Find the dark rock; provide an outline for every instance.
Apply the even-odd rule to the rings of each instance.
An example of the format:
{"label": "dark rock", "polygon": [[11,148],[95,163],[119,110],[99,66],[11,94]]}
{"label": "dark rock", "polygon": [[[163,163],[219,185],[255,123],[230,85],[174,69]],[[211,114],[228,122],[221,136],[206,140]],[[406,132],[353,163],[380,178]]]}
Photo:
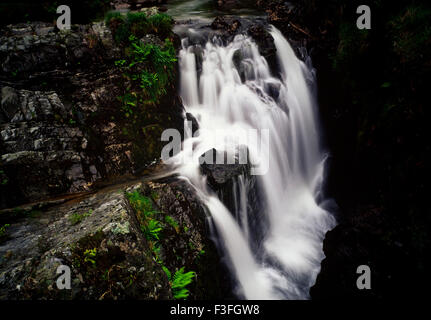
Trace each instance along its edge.
{"label": "dark rock", "polygon": [[190,113],[186,113],[186,120],[190,122],[191,122],[191,130],[192,136],[198,129],[199,131],[199,126],[198,122],[194,116]]}
{"label": "dark rock", "polygon": [[[31,23],[23,25],[13,25],[3,28],[0,38],[0,84],[7,83],[2,89],[0,117],[0,136],[1,156],[0,169],[7,178],[7,188],[2,185],[0,209],[63,194],[93,190],[100,185],[119,178],[136,174],[160,157],[161,148],[160,135],[164,127],[183,129],[183,106],[174,86],[169,86],[167,95],[162,97],[158,105],[147,107],[139,127],[131,127],[132,121],[126,118],[119,98],[130,84],[123,76],[121,70],[113,62],[121,57],[121,50],[113,40],[111,32],[102,22],[89,25],[74,25],[70,32],[56,30],[48,23]],[[144,42],[162,45],[161,41],[155,34],[144,38]],[[151,128],[143,132],[142,128],[150,124]]]}
{"label": "dark rock", "polygon": [[239,6],[241,1],[235,0],[216,0],[217,5],[219,8],[226,9],[231,9]]}
{"label": "dark rock", "polygon": [[222,17],[220,16],[215,18],[211,25],[212,29],[217,30],[225,31],[231,33],[229,34],[233,34],[237,32],[241,26],[241,22],[238,19],[234,18]]}
{"label": "dark rock", "polygon": [[11,120],[17,111],[19,107],[19,99],[18,95],[14,89],[10,87],[3,87],[1,90],[1,107],[4,114],[8,120]]}
{"label": "dark rock", "polygon": [[[51,203],[49,207],[35,206],[0,212],[0,217],[7,216],[10,226],[0,245],[0,299],[83,299],[87,300],[122,299],[172,299],[172,294],[168,279],[160,263],[156,262],[154,254],[154,244],[145,237],[140,227],[139,213],[124,193],[136,191],[145,194],[157,212],[155,217],[163,226],[163,231],[160,235],[158,261],[162,260],[164,266],[173,272],[182,267],[187,271],[195,271],[197,276],[189,287],[192,299],[225,298],[229,282],[224,279],[226,273],[220,269],[217,251],[209,239],[208,231],[205,225],[205,210],[188,185],[183,182],[173,180],[169,182],[147,182],[111,187],[94,194],[68,202]],[[59,290],[56,285],[57,269],[61,265],[67,265],[71,270],[71,290]],[[166,215],[171,217],[170,224],[165,219]],[[77,216],[81,216],[82,221],[73,220]],[[94,255],[88,255],[91,249]]]}
{"label": "dark rock", "polygon": [[128,4],[130,4],[132,9],[135,9],[145,7],[151,7],[156,6],[163,5],[167,3],[167,0],[127,0]]}
{"label": "dark rock", "polygon": [[[250,163],[248,159],[248,151],[247,147],[241,147],[236,157],[235,164],[216,164],[217,154],[220,158],[224,158],[224,163],[227,163],[227,156],[225,152],[220,152],[214,149],[210,150],[200,157],[202,173],[206,175],[208,180],[208,184],[231,213],[236,216],[238,208],[238,200],[241,195],[241,190],[246,190],[246,207],[248,218],[249,230],[252,230],[254,236],[251,245],[257,249],[261,244],[266,234],[268,220],[264,208],[265,199],[258,183],[257,177],[250,174]],[[247,162],[244,164],[240,163],[239,158],[240,154],[247,157]]]}
{"label": "dark rock", "polygon": [[211,232],[207,227],[206,221],[209,217],[204,207],[191,186],[183,181],[173,180],[169,181],[156,181],[145,184],[143,189],[146,194],[153,199],[158,209],[162,213],[161,220],[168,214],[179,226],[165,228],[161,237],[161,256],[168,270],[175,270],[183,267],[187,270],[194,270],[198,274],[196,281],[191,286],[191,299],[217,299],[229,297],[232,291],[231,280],[227,272],[220,263],[220,257],[214,244],[209,238]]}
{"label": "dark rock", "polygon": [[276,49],[273,37],[271,35],[267,30],[265,26],[261,24],[254,24],[249,27],[247,31],[248,35],[250,35],[256,43],[262,56],[264,56],[268,62],[271,68],[271,70],[275,71],[277,66],[276,57]]}
{"label": "dark rock", "polygon": [[[201,168],[202,172],[208,177],[209,184],[217,189],[219,189],[227,183],[234,178],[242,174],[247,174],[249,171],[249,166],[248,162],[244,164],[239,163],[237,156],[234,164],[227,164],[227,152],[219,152],[214,149],[208,151],[200,157]],[[244,155],[248,155],[246,149],[241,149],[241,151]]]}

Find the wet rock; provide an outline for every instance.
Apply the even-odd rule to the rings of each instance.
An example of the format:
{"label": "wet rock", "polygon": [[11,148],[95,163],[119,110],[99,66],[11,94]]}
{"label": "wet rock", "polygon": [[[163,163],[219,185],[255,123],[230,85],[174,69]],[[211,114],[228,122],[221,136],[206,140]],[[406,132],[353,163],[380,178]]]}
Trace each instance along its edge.
{"label": "wet rock", "polygon": [[130,5],[132,9],[136,9],[144,7],[146,8],[155,6],[162,5],[167,3],[167,0],[128,0],[124,2],[126,2]]}
{"label": "wet rock", "polygon": [[217,30],[225,31],[231,33],[229,34],[233,34],[237,32],[241,26],[241,22],[237,19],[236,18],[222,17],[220,16],[215,18],[211,25],[212,29]]}
{"label": "wet rock", "polygon": [[[214,149],[210,150],[201,156],[201,171],[207,178],[208,184],[218,197],[234,216],[235,219],[238,216],[239,204],[244,203],[247,205],[241,210],[246,210],[248,217],[247,221],[249,230],[252,230],[254,236],[251,245],[258,249],[266,235],[268,220],[267,216],[264,210],[265,206],[264,192],[261,190],[256,176],[251,174],[251,165],[248,159],[248,149],[244,145],[236,155],[236,159],[234,164],[227,164],[227,156],[225,152],[221,152]],[[220,163],[216,164],[217,155],[220,159],[224,159],[224,164]],[[239,161],[241,153],[245,161]],[[244,202],[239,198],[245,196]],[[245,194],[241,193],[245,190]]]}
{"label": "wet rock", "polygon": [[[249,173],[249,166],[248,162],[244,163],[246,164],[240,163],[238,154],[234,159],[233,164],[228,164],[228,157],[226,152],[220,152],[214,149],[208,151],[200,157],[201,169],[203,174],[204,174],[208,177],[208,181],[210,185],[218,189],[225,185],[227,183],[234,178],[240,175]],[[244,157],[248,155],[246,147],[240,150],[240,154],[242,154],[242,159],[248,160]]]}
{"label": "wet rock", "polygon": [[[183,107],[174,86],[169,86],[168,92],[158,105],[146,107],[141,126],[130,127],[131,122],[125,115],[118,97],[123,95],[130,83],[123,75],[123,71],[113,63],[122,56],[121,50],[113,39],[110,29],[102,21],[88,25],[74,25],[71,31],[60,31],[45,23],[31,23],[23,25],[11,25],[2,29],[0,40],[0,83],[1,95],[0,120],[1,172],[6,176],[7,184],[1,186],[0,209],[63,194],[91,190],[109,181],[136,174],[160,157],[161,148],[160,135],[164,127],[183,129],[182,115]],[[155,35],[148,35],[142,41],[163,46],[162,41]],[[145,131],[141,129],[150,123],[152,127]]]}
{"label": "wet rock", "polygon": [[[150,299],[164,299],[171,298],[170,288],[165,274],[152,258],[151,253],[141,231],[135,215],[124,193],[112,190],[96,194],[79,201],[57,206],[44,212],[28,213],[28,217],[11,224],[6,241],[0,244],[0,255],[1,259],[0,270],[0,299],[123,299],[127,298]],[[71,270],[72,290],[59,290],[56,283],[57,269],[60,265],[67,265]],[[76,216],[81,216],[82,221],[76,222]],[[129,186],[132,190],[140,185]]]}
{"label": "wet rock", "polygon": [[145,194],[151,197],[162,216],[166,221],[166,214],[175,222],[165,227],[161,236],[161,257],[169,271],[183,267],[187,270],[194,270],[198,276],[191,286],[191,299],[211,299],[224,298],[232,292],[231,282],[223,265],[220,264],[220,258],[214,243],[209,239],[210,231],[207,226],[207,221],[210,219],[206,210],[190,185],[183,181],[173,180],[164,180],[145,183],[142,189]]}
{"label": "wet rock", "polygon": [[199,128],[199,124],[195,117],[190,113],[186,113],[186,120],[191,123],[191,130],[192,136]]}
{"label": "wet rock", "polygon": [[72,117],[72,110],[64,106],[55,92],[46,92],[22,90],[14,90],[4,86],[2,90],[4,102],[9,96],[3,94],[13,92],[15,109],[9,108],[8,118],[10,122],[0,126],[0,142],[2,146],[1,159],[1,167],[8,177],[8,188],[12,198],[4,206],[12,203],[19,198],[23,201],[33,201],[52,194],[83,191],[88,189],[87,183],[96,180],[85,175],[83,167],[88,166],[91,162],[89,154],[81,154],[82,146],[87,143],[82,130],[68,122]]}
{"label": "wet rock", "polygon": [[224,9],[229,9],[233,8],[238,7],[241,5],[241,1],[235,0],[217,0],[216,2],[218,7]]}
{"label": "wet rock", "polygon": [[250,35],[256,43],[262,56],[264,56],[268,62],[271,68],[271,70],[275,71],[277,67],[276,64],[276,49],[273,37],[267,30],[267,27],[261,24],[254,24],[249,27],[247,31],[248,35]]}
{"label": "wet rock", "polygon": [[[171,288],[162,265],[172,272],[184,267],[186,271],[195,271],[197,276],[188,288],[192,299],[219,299],[225,296],[230,283],[223,278],[226,273],[220,269],[218,253],[209,238],[206,222],[205,209],[195,196],[191,187],[182,181],[170,180],[129,184],[111,187],[90,195],[62,203],[51,203],[48,207],[34,206],[0,212],[1,223],[7,220],[10,224],[6,236],[0,244],[0,299],[101,299],[172,299]],[[141,230],[141,213],[127,197],[127,193],[138,192],[150,202],[154,210],[154,217],[163,227],[157,242],[157,252],[155,240],[147,237]],[[57,286],[57,268],[62,265],[67,266],[71,269],[71,290],[60,290]]]}
{"label": "wet rock", "polygon": [[152,34],[147,34],[142,38],[141,37],[140,41],[145,44],[151,44],[155,45],[162,46],[164,45],[163,41],[159,39],[160,38]]}

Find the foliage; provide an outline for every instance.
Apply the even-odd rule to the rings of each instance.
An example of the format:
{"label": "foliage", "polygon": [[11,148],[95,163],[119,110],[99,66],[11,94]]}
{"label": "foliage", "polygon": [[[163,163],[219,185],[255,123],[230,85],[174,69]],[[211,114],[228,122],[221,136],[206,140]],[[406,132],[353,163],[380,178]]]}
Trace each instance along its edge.
{"label": "foliage", "polygon": [[[185,287],[192,282],[196,274],[194,271],[192,271],[185,273],[183,267],[175,272],[173,276],[169,270],[164,264],[160,256],[161,245],[160,240],[164,225],[162,221],[158,220],[156,215],[161,214],[153,208],[152,199],[143,195],[138,191],[137,190],[126,194],[129,202],[135,211],[143,233],[148,241],[149,245],[152,250],[155,261],[159,264],[166,274],[169,280],[173,294],[175,299],[186,299],[189,295],[189,290]],[[172,217],[166,214],[165,218],[165,222],[176,230],[177,234],[179,231],[179,223]],[[202,255],[204,253],[203,249],[201,253]]]}
{"label": "foliage", "polygon": [[92,210],[91,208],[88,212],[82,213],[73,213],[69,218],[70,221],[72,225],[75,225],[80,223],[81,222],[86,218],[92,214]]}
{"label": "foliage", "polygon": [[183,267],[176,271],[173,277],[167,268],[162,268],[166,273],[170,282],[173,295],[174,299],[186,299],[189,295],[189,291],[186,287],[193,282],[193,278],[197,275],[194,271],[184,272],[184,267]]}
{"label": "foliage", "polygon": [[[131,193],[126,193],[130,203],[134,209],[141,227],[141,230],[144,234],[147,240],[157,242],[160,238],[160,234],[163,228],[163,224],[154,217],[159,212],[153,209],[152,200],[148,197],[142,195],[139,191],[135,190],[135,191]],[[153,244],[153,248],[157,246]]]}
{"label": "foliage", "polygon": [[106,24],[110,24],[111,22],[117,20],[122,21],[126,20],[125,19],[124,15],[117,11],[109,11],[105,16],[105,22]]}
{"label": "foliage", "polygon": [[147,240],[151,240],[158,241],[160,238],[160,232],[162,231],[162,227],[160,222],[152,218],[149,218],[146,223],[145,225],[141,225],[141,229],[147,239]]}
{"label": "foliage", "polygon": [[129,37],[132,34],[139,38],[140,38],[147,34],[156,34],[162,38],[162,39],[168,37],[172,34],[173,19],[169,15],[163,14],[158,14],[148,17],[145,12],[130,12],[125,16],[118,12],[110,12],[106,15],[105,20],[106,24],[110,27],[113,32],[116,41],[125,45],[130,44]]}
{"label": "foliage", "polygon": [[[172,27],[173,21],[171,17],[165,14],[156,14],[148,18],[144,12],[134,13],[128,13],[126,17],[117,12],[110,12],[105,19],[106,23],[110,26],[116,40],[126,46],[126,54],[129,59],[122,59],[115,62],[115,65],[126,70],[126,76],[132,80],[137,82],[143,93],[143,98],[142,102],[155,102],[158,98],[166,93],[166,87],[172,79],[174,64],[177,61],[174,47],[172,41],[167,39],[172,33]],[[142,43],[139,39],[150,33],[154,33],[161,39],[166,38],[165,42],[163,46]],[[123,97],[129,103],[130,97]],[[137,105],[137,101],[133,101],[133,106]]]}
{"label": "foliage", "polygon": [[153,208],[152,204],[151,199],[141,194],[139,191],[136,190],[131,193],[127,193],[126,195],[129,201],[133,208],[137,213],[138,219],[141,224],[142,224],[142,222],[145,218],[153,216],[156,211]]}
{"label": "foliage", "polygon": [[0,227],[0,238],[4,237],[6,233],[6,229],[10,227],[10,224],[4,224],[4,225]]}
{"label": "foliage", "polygon": [[172,217],[168,215],[166,215],[165,218],[166,223],[167,223],[174,228],[177,233],[179,232],[179,225],[177,221]]}
{"label": "foliage", "polygon": [[145,44],[139,41],[134,35],[130,35],[131,49],[130,59],[127,60],[123,59],[115,62],[116,65],[124,69],[126,76],[137,84],[141,90],[142,98],[139,100],[137,94],[128,92],[121,98],[125,107],[126,113],[130,115],[130,111],[131,107],[135,107],[139,102],[146,103],[153,103],[157,102],[159,98],[167,93],[166,89],[172,80],[174,69],[174,64],[177,60],[172,41],[166,39],[163,47],[153,44]]}
{"label": "foliage", "polygon": [[88,249],[84,251],[84,262],[88,262],[92,264],[91,265],[95,266],[96,264],[96,262],[97,248],[92,248],[94,249]]}

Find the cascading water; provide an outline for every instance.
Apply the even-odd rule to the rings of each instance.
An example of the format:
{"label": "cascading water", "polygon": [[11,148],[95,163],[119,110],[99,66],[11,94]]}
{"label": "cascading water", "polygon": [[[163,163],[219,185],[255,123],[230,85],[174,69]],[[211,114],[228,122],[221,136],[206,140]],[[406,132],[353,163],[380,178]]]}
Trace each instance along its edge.
{"label": "cascading water", "polygon": [[[173,170],[193,185],[198,195],[206,205],[210,213],[220,241],[229,261],[229,266],[238,282],[237,296],[247,299],[306,299],[319,271],[323,257],[322,244],[325,233],[336,224],[334,218],[324,207],[321,191],[324,171],[325,155],[320,148],[316,104],[312,92],[314,77],[311,69],[297,57],[288,42],[274,26],[270,32],[275,41],[281,77],[273,76],[266,61],[261,55],[255,43],[248,37],[239,34],[228,46],[212,38],[203,46],[190,44],[187,38],[183,38],[183,47],[180,53],[181,95],[186,110],[196,118],[202,131],[199,136],[186,138],[181,152],[167,162],[172,164]],[[269,134],[268,145],[248,142],[249,159],[262,159],[262,152],[268,152],[268,169],[266,173],[255,177],[263,200],[257,212],[252,213],[248,203],[249,177],[241,175],[234,184],[235,212],[230,212],[215,193],[208,188],[205,176],[200,172],[199,156],[213,148],[219,151],[227,150],[225,145],[214,141],[232,142],[239,129],[250,129],[267,130]],[[251,229],[249,221],[254,217],[265,221],[254,225],[263,230]],[[197,71],[196,54],[201,54],[202,68]],[[256,234],[262,234],[256,246]]]}

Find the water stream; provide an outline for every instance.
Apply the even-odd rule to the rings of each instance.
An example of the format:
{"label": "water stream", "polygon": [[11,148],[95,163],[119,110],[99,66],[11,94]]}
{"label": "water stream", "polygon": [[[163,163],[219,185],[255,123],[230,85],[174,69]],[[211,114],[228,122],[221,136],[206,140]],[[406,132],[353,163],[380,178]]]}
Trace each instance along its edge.
{"label": "water stream", "polygon": [[[193,185],[198,195],[207,206],[223,252],[227,256],[228,266],[236,280],[235,293],[239,298],[252,299],[309,299],[309,289],[315,282],[323,257],[322,244],[325,233],[335,225],[335,219],[328,209],[331,200],[324,198],[323,189],[326,154],[321,148],[317,106],[314,94],[315,79],[312,67],[298,58],[289,43],[277,29],[272,26],[270,32],[274,39],[278,58],[279,74],[272,74],[267,62],[260,54],[257,45],[247,36],[239,35],[226,45],[216,37],[208,39],[204,45],[190,41],[201,32],[190,27],[183,39],[179,58],[181,82],[180,92],[186,111],[195,117],[202,131],[199,136],[186,138],[180,154],[168,161],[173,171]],[[260,138],[264,132],[268,132],[269,140],[248,141],[247,146],[251,161],[266,158],[268,171],[264,174],[254,176],[242,175],[235,182],[232,192],[235,203],[234,210],[230,210],[208,186],[206,178],[200,171],[199,156],[212,148],[229,152],[232,145],[239,144],[235,138],[239,133],[251,129],[257,130]],[[252,184],[251,179],[256,179],[262,201],[256,207],[249,204]]]}

